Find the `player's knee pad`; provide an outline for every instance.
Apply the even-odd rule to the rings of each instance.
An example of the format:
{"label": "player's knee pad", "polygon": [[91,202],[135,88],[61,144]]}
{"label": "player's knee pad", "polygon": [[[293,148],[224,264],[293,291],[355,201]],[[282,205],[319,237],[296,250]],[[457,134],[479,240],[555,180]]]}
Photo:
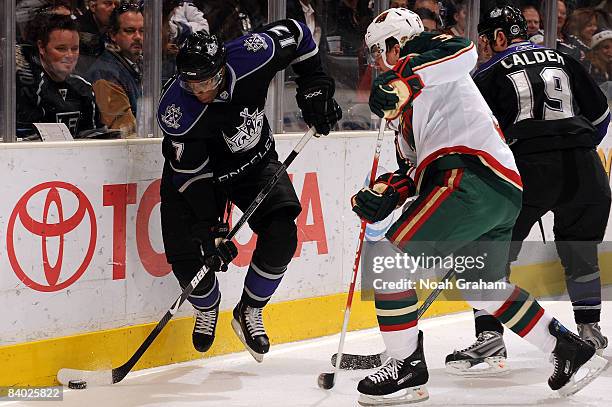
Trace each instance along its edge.
{"label": "player's knee pad", "polygon": [[[202,267],[202,262],[198,260],[182,260],[172,264],[172,270],[182,289],[183,289],[192,282],[191,281]],[[215,281],[215,272],[207,272],[196,288],[193,290],[192,295],[202,295],[209,292],[213,286]]]}
{"label": "player's knee pad", "polygon": [[280,267],[288,265],[292,258],[297,247],[297,228],[295,224],[294,217],[288,213],[281,210],[266,217],[266,223],[262,222],[257,232],[258,236],[257,244],[254,256],[269,265],[275,267]]}

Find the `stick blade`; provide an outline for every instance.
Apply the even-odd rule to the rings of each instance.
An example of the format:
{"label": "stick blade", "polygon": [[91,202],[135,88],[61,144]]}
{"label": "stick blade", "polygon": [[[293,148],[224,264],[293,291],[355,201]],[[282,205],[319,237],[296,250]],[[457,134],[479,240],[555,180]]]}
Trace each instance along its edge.
{"label": "stick blade", "polygon": [[62,385],[68,386],[69,381],[74,380],[82,380],[86,381],[88,386],[94,385],[109,385],[113,384],[112,369],[104,370],[97,370],[93,371],[89,370],[83,370],[63,368],[58,371],[57,378]]}
{"label": "stick blade", "polygon": [[335,383],[335,374],[333,373],[321,373],[318,377],[318,384],[319,388],[323,389],[328,390],[333,388]]}

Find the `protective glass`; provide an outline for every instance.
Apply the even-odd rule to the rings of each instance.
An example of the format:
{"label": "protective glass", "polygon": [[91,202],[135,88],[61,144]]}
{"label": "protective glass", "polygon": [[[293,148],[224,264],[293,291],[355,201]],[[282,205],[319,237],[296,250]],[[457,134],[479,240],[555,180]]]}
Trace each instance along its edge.
{"label": "protective glass", "polygon": [[366,47],[366,51],[367,63],[371,66],[376,66],[376,60],[384,54],[385,50],[377,44],[373,44],[370,48]]}
{"label": "protective glass", "polygon": [[208,79],[201,81],[186,81],[180,78],[180,85],[183,89],[192,94],[197,94],[211,91],[218,88],[222,80],[223,76],[223,69],[220,69],[215,75]]}

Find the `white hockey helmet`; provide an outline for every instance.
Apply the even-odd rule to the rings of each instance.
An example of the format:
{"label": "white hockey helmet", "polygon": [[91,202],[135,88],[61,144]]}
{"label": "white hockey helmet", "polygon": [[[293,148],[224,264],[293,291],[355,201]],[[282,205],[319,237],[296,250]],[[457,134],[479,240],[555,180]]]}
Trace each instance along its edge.
{"label": "white hockey helmet", "polygon": [[368,27],[365,37],[365,40],[371,62],[380,54],[383,58],[383,62],[387,67],[392,68],[388,63],[385,56],[386,50],[385,40],[393,36],[399,43],[402,46],[425,30],[420,17],[412,11],[405,8],[391,8],[378,15]]}

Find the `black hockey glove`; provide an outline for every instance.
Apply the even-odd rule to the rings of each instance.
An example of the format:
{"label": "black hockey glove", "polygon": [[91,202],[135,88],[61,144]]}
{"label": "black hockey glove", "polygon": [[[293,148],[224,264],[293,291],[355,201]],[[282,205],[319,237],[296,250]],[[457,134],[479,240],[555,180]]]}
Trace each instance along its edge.
{"label": "black hockey glove", "polygon": [[238,253],[237,247],[235,245],[232,241],[222,238],[216,238],[214,242],[206,244],[201,244],[200,247],[202,260],[205,266],[211,271],[219,271],[224,272],[228,270],[228,266]]}
{"label": "black hockey glove", "polygon": [[352,197],[351,201],[354,212],[361,218],[371,223],[379,222],[388,216],[409,197],[413,195],[416,191],[416,187],[412,179],[407,176],[393,173],[387,173],[378,178],[372,188],[364,188]]}
{"label": "black hockey glove", "polygon": [[297,78],[298,85],[296,97],[297,103],[302,112],[305,122],[310,126],[314,126],[318,135],[327,135],[338,121],[342,118],[342,111],[333,97],[335,90],[335,84],[333,78],[326,76],[318,76],[312,79]]}
{"label": "black hockey glove", "polygon": [[228,270],[228,266],[231,262],[238,254],[238,250],[233,242],[224,238],[227,234],[229,230],[229,226],[225,223],[219,223],[213,226],[208,226],[201,224],[194,225],[192,230],[194,234],[193,240],[199,246],[201,260],[210,271],[220,271],[224,272]]}

